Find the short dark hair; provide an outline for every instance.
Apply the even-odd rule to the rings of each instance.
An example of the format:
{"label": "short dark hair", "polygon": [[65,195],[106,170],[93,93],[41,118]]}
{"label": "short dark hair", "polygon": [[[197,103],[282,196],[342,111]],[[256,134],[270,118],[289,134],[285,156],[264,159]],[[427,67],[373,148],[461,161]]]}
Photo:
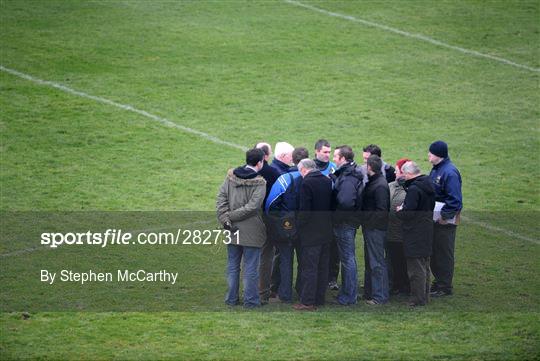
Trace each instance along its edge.
{"label": "short dark hair", "polygon": [[246,164],[250,166],[255,166],[264,159],[264,151],[258,148],[252,148],[254,149],[249,149],[246,153]]}
{"label": "short dark hair", "polygon": [[303,159],[309,158],[309,153],[307,149],[303,147],[298,147],[294,149],[292,153],[292,160],[295,165],[299,165],[297,164]]}
{"label": "short dark hair", "polygon": [[381,149],[378,145],[372,144],[369,145],[363,148],[364,153],[365,152],[368,152],[373,155],[373,154],[378,156],[381,157],[382,157],[382,153]]}
{"label": "short dark hair", "polygon": [[377,155],[375,154],[371,154],[367,160],[367,166],[369,166],[373,172],[377,174],[381,173],[382,166],[382,162],[381,158]]}
{"label": "short dark hair", "polygon": [[342,145],[335,148],[338,150],[340,156],[345,158],[346,161],[350,162],[354,160],[354,157],[355,155],[351,147],[347,145]]}
{"label": "short dark hair", "polygon": [[315,144],[315,150],[319,151],[323,148],[321,147],[330,147],[330,143],[327,140],[323,139],[319,139]]}
{"label": "short dark hair", "polygon": [[[270,147],[267,145],[265,144],[258,147],[258,149],[260,149],[264,152],[265,156],[269,156],[270,154]],[[257,148],[256,146],[255,148]]]}

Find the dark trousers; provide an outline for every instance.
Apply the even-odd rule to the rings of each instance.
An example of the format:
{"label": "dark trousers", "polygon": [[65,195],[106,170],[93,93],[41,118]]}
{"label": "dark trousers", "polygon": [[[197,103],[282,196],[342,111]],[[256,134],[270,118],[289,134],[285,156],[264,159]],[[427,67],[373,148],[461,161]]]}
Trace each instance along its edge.
{"label": "dark trousers", "polygon": [[407,257],[406,260],[407,267],[410,284],[411,297],[410,302],[419,305],[425,305],[429,302],[430,282],[430,261],[429,257],[425,257],[411,258]]}
{"label": "dark trousers", "polygon": [[302,249],[299,241],[295,241],[293,244],[294,250],[296,254],[297,266],[296,274],[295,289],[298,296],[300,299],[301,291],[301,261]]}
{"label": "dark trousers", "polygon": [[409,280],[407,270],[407,261],[404,254],[404,247],[402,242],[387,242],[387,259],[389,262],[389,278],[390,288],[394,291],[404,293],[409,293],[410,288],[409,284]]}
{"label": "dark trousers", "polygon": [[300,302],[305,305],[323,305],[325,302],[325,295],[328,283],[328,276],[330,245],[325,243],[324,245],[314,246],[303,246],[301,252],[301,287]]}
{"label": "dark trousers", "polygon": [[340,269],[340,264],[339,251],[336,239],[333,237],[332,241],[330,244],[329,267],[329,271],[328,278],[329,282],[332,281],[337,281]]}
{"label": "dark trousers", "polygon": [[457,226],[453,225],[441,225],[435,222],[434,227],[434,232],[433,247],[431,259],[431,268],[434,278],[433,289],[443,291],[448,293],[452,293],[452,286],[454,271],[454,255],[456,231]]}
{"label": "dark trousers", "polygon": [[279,263],[280,265],[280,255],[279,250],[276,246],[275,251],[273,258],[272,265],[271,281],[271,285],[270,289],[272,293],[277,293],[281,282],[281,277]]}
{"label": "dark trousers", "polygon": [[266,302],[270,296],[271,288],[271,276],[273,272],[273,263],[275,252],[275,248],[273,243],[268,237],[261,250],[260,258],[259,271],[259,292],[260,298],[262,302]]}

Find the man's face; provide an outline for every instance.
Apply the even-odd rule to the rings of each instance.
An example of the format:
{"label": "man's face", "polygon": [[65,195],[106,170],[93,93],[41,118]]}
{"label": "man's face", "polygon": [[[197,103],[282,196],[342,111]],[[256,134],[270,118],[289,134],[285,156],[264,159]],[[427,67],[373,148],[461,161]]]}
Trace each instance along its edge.
{"label": "man's face", "polygon": [[345,158],[341,156],[340,155],[339,149],[337,149],[334,151],[333,162],[339,167],[345,163]]}
{"label": "man's face", "polygon": [[431,164],[435,165],[439,164],[442,160],[444,158],[441,158],[435,155],[430,152],[428,152],[428,159]]}
{"label": "man's face", "polygon": [[415,176],[409,173],[402,173],[402,178],[406,180],[409,180],[415,177]]}
{"label": "man's face", "polygon": [[372,169],[370,165],[367,165],[366,167],[368,175],[374,175],[374,171],[373,173]]}
{"label": "man's face", "polygon": [[367,160],[371,154],[370,152],[363,152],[363,157],[364,163],[367,163]]}
{"label": "man's face", "polygon": [[316,150],[316,158],[320,161],[325,162],[329,162],[331,147],[323,146],[320,150]]}
{"label": "man's face", "polygon": [[395,169],[395,173],[396,179],[399,179],[404,177],[403,174],[397,164],[396,163]]}
{"label": "man's face", "polygon": [[293,162],[292,161],[292,152],[291,152],[283,155],[281,161],[286,164],[290,166],[291,166]]}

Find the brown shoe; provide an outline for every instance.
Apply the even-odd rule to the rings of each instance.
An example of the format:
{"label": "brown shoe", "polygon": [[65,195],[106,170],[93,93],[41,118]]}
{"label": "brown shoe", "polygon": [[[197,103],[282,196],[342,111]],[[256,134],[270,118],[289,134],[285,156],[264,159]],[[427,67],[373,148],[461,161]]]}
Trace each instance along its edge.
{"label": "brown shoe", "polygon": [[293,304],[293,309],[299,311],[315,311],[318,309],[313,305],[305,305],[301,303],[299,303],[294,305]]}

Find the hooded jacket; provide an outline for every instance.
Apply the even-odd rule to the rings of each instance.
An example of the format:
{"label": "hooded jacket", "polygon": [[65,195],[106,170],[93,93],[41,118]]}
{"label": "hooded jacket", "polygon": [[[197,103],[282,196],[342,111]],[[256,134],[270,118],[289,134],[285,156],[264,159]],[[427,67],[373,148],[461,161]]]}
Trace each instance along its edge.
{"label": "hooded jacket", "polygon": [[397,217],[403,221],[402,225],[404,244],[404,252],[406,257],[430,257],[432,252],[433,228],[433,211],[435,204],[435,191],[430,178],[424,175],[421,175],[415,178],[405,181],[405,188],[407,193],[403,205],[403,209],[397,213]]}
{"label": "hooded jacket", "polygon": [[360,226],[360,218],[358,213],[359,209],[358,205],[362,206],[362,197],[358,199],[357,187],[363,187],[363,174],[355,162],[349,162],[341,166],[331,175],[331,179],[334,181],[333,200],[332,210],[334,211],[333,216],[333,221],[334,225],[346,224],[355,227]]}
{"label": "hooded jacket", "polygon": [[238,239],[240,243],[236,243],[236,237],[232,236],[233,244],[252,247],[262,247],[266,239],[266,233],[265,226],[262,219],[262,206],[266,191],[266,181],[252,169],[245,167],[240,167],[229,171],[219,191],[216,202],[217,216],[218,220],[222,224],[229,222],[238,229],[239,233]]}

